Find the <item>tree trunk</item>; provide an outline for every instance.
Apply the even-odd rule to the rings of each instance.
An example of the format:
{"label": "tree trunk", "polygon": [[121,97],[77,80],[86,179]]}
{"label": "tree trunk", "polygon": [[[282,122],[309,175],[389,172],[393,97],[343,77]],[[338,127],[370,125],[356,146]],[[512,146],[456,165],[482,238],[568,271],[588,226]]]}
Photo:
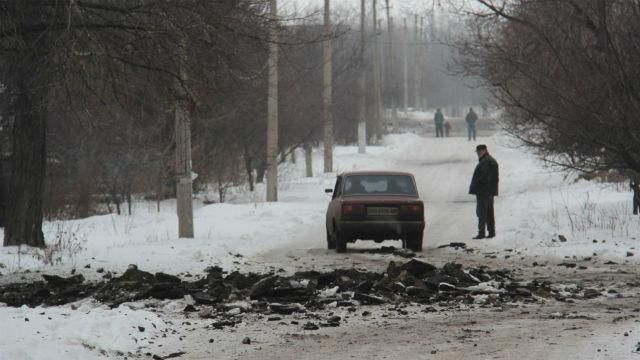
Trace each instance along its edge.
{"label": "tree trunk", "polygon": [[330,0],[325,0],[324,17],[324,33],[323,70],[323,109],[324,131],[324,173],[333,172],[333,157],[334,135],[334,130],[332,108],[332,39],[330,11]]}
{"label": "tree trunk", "polygon": [[164,175],[163,177],[165,167],[164,164],[163,158],[164,154],[160,154],[159,157],[159,164],[157,181],[156,188],[156,203],[157,211],[159,214],[161,207],[161,199],[163,194],[164,188]]}
{"label": "tree trunk", "polygon": [[109,188],[109,195],[111,199],[111,200],[116,206],[116,211],[117,215],[121,215],[121,210],[120,205],[121,201],[119,196],[118,187],[118,183],[117,179],[118,175],[115,175],[113,181],[111,181]]}
{"label": "tree trunk", "polygon": [[363,155],[366,151],[366,70],[364,53],[365,53],[366,32],[365,23],[365,0],[361,0],[361,23],[360,29],[361,33],[360,50],[360,59],[359,98],[359,112],[358,135],[358,152]]}
{"label": "tree trunk", "polygon": [[0,157],[0,227],[5,227],[6,211],[6,193],[7,195],[6,186],[7,181],[6,179],[5,164],[5,160]]}
{"label": "tree trunk", "polygon": [[176,176],[177,184],[176,189],[178,224],[180,238],[194,238],[193,212],[193,194],[191,172],[192,172],[191,145],[191,121],[188,108],[188,95],[184,86],[187,79],[186,60],[187,42],[183,35],[178,46],[180,81],[176,80],[176,86],[177,98],[175,104],[176,161]]}
{"label": "tree trunk", "polygon": [[132,216],[132,199],[131,188],[132,187],[128,186],[126,196],[126,200],[128,208],[128,215]]}
{"label": "tree trunk", "polygon": [[269,78],[268,83],[268,112],[267,135],[267,179],[266,200],[269,202],[274,202],[278,200],[277,172],[278,164],[278,82],[278,47],[277,42],[278,38],[277,31],[277,0],[271,0],[270,6],[272,23],[270,30],[269,56],[268,67]]}
{"label": "tree trunk", "polygon": [[248,150],[245,149],[243,157],[244,157],[245,166],[245,170],[247,175],[247,179],[249,184],[250,191],[253,192],[254,190],[253,166],[253,160]]}
{"label": "tree trunk", "polygon": [[[4,229],[4,246],[25,245],[44,247],[45,245],[42,229],[43,215],[42,204],[44,178],[46,173],[46,103],[45,94],[36,94],[34,90],[30,88],[34,82],[33,67],[21,64],[15,89],[10,90],[18,91],[12,103],[15,116],[13,130],[13,150],[10,161],[11,172],[8,191],[6,225]],[[25,60],[32,56],[24,56]]]}
{"label": "tree trunk", "polygon": [[219,201],[220,203],[224,203],[225,201],[226,188],[225,187],[223,181],[222,182],[220,176],[218,179],[218,185]]}
{"label": "tree trunk", "polygon": [[264,181],[266,170],[266,164],[263,162],[261,162],[258,166],[256,170],[256,183],[264,183]]}
{"label": "tree trunk", "polygon": [[121,215],[120,200],[119,196],[114,191],[114,194],[112,195],[114,203],[115,203],[116,207],[117,215]]}
{"label": "tree trunk", "polygon": [[313,177],[312,156],[312,146],[309,144],[305,144],[304,148],[305,152],[305,159],[306,173],[306,177]]}

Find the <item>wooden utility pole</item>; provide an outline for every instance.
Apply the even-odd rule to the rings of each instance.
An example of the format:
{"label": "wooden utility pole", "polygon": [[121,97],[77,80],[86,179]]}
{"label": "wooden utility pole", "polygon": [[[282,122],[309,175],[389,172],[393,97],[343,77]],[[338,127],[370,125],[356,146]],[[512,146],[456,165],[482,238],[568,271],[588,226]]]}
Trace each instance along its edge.
{"label": "wooden utility pole", "polygon": [[268,97],[267,110],[268,114],[267,133],[267,179],[266,188],[267,192],[266,197],[268,202],[274,202],[278,200],[277,170],[278,164],[277,155],[278,157],[278,47],[277,43],[278,39],[277,6],[277,0],[270,0],[271,18],[268,69]]}
{"label": "wooden utility pole", "polygon": [[421,95],[420,94],[420,80],[421,74],[420,63],[421,47],[419,35],[419,29],[418,16],[417,13],[414,17],[414,44],[413,48],[414,52],[414,67],[412,79],[414,87],[414,107],[417,111],[421,109],[420,102]]}
{"label": "wooden utility pole", "polygon": [[397,81],[395,76],[394,65],[393,39],[392,20],[390,14],[390,9],[389,0],[386,0],[386,9],[388,37],[388,57],[387,61],[389,65],[389,69],[386,74],[388,78],[387,87],[391,90],[389,91],[391,102],[393,124],[394,130],[398,129],[397,107],[398,93],[398,86]]}
{"label": "wooden utility pole", "polygon": [[179,79],[176,79],[176,90],[177,96],[175,104],[175,126],[176,148],[176,170],[177,184],[176,189],[178,225],[180,238],[194,238],[192,187],[191,131],[190,130],[189,95],[185,87],[188,79],[187,68],[187,41],[186,36],[182,33],[178,46],[178,67]]}
{"label": "wooden utility pole", "polygon": [[330,12],[330,0],[325,0],[324,17],[324,35],[323,68],[323,108],[324,130],[324,173],[333,172],[333,158],[334,132],[332,108],[332,36]]}
{"label": "wooden utility pole", "polygon": [[404,22],[403,49],[403,107],[405,114],[408,110],[409,106],[409,98],[408,75],[408,42],[409,34],[408,29],[407,20],[405,17]]}
{"label": "wooden utility pole", "polygon": [[373,0],[372,15],[374,41],[373,42],[374,47],[373,56],[373,73],[374,89],[375,107],[374,111],[375,117],[375,126],[376,142],[380,142],[382,137],[383,129],[381,86],[380,79],[381,79],[380,68],[380,52],[378,32],[379,30],[377,15],[377,0]]}
{"label": "wooden utility pole", "polygon": [[366,70],[364,52],[365,54],[366,32],[365,21],[366,23],[365,12],[366,8],[365,3],[366,0],[361,0],[361,21],[360,28],[361,34],[359,63],[360,61],[359,96],[359,111],[358,134],[358,152],[363,155],[366,151]]}
{"label": "wooden utility pole", "polygon": [[[429,34],[427,28],[428,24],[424,24],[425,19],[423,16],[422,21],[423,25],[419,26],[422,28],[422,53],[421,57],[422,61],[420,66],[422,66],[422,71],[420,71],[420,83],[422,87],[422,90],[425,90],[425,86],[426,78],[425,73],[428,62],[429,64],[429,59],[430,43],[433,38]],[[422,94],[422,108],[425,112],[429,107],[428,100],[426,94]]]}

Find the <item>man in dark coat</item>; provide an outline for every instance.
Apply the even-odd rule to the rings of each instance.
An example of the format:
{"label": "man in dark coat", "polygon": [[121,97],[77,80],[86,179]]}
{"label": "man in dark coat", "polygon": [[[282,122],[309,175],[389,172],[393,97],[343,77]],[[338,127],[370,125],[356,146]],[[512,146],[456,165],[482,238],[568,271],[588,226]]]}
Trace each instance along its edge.
{"label": "man in dark coat", "polygon": [[[472,239],[482,239],[486,237],[491,238],[495,237],[494,196],[498,196],[499,168],[498,163],[488,152],[486,145],[481,144],[476,147],[476,151],[479,161],[474,172],[469,190],[469,194],[476,195],[477,204],[476,208],[476,212],[478,219],[478,234]],[[485,235],[485,227],[488,232],[488,236]]]}
{"label": "man in dark coat", "polygon": [[444,117],[440,109],[438,108],[434,116],[434,120],[436,133],[436,137],[444,137],[443,127],[444,121]]}
{"label": "man in dark coat", "polygon": [[470,142],[473,138],[474,142],[476,139],[476,122],[478,118],[477,114],[474,112],[473,108],[471,108],[466,116],[465,120],[467,124],[468,128],[468,139]]}

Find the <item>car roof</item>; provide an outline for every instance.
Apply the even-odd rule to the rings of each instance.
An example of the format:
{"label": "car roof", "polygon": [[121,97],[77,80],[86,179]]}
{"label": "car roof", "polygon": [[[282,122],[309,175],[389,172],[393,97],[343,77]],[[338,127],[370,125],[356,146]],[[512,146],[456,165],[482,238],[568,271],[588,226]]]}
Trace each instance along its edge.
{"label": "car roof", "polygon": [[354,171],[344,172],[338,175],[340,176],[361,175],[396,175],[413,176],[412,174],[407,172],[391,171],[383,171],[370,170],[366,171]]}

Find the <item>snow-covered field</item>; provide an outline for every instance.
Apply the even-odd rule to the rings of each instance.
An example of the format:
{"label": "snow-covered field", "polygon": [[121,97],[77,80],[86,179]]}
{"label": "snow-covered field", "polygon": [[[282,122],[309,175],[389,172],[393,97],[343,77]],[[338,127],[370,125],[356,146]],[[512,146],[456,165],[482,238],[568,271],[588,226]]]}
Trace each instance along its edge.
{"label": "snow-covered field", "polygon": [[[37,271],[67,275],[74,268],[91,280],[101,276],[96,270],[123,272],[130,263],[146,271],[198,275],[208,266],[217,265],[229,270],[260,262],[261,254],[289,249],[308,249],[334,256],[325,250],[324,215],[329,199],[323,189],[333,186],[335,174],[322,174],[322,150],[314,150],[314,178],[305,178],[302,153],[297,164],[285,164],[281,166],[280,202],[264,203],[264,187],[260,186],[252,193],[242,189],[233,189],[229,203],[195,206],[195,239],[178,239],[174,202],[163,202],[160,213],[156,211],[155,204],[140,202],[136,204],[133,215],[106,215],[71,221],[47,223],[45,227],[48,243],[62,239],[82,249],[62,251],[57,265],[44,265],[34,249],[0,248],[0,282],[22,276],[29,277]],[[548,170],[526,151],[513,147],[510,139],[502,134],[488,138],[479,138],[477,143],[485,143],[500,165],[500,195],[496,200],[497,238],[473,243],[474,248],[486,253],[510,249],[533,262],[558,261],[567,257],[579,259],[596,256],[602,260],[637,263],[640,256],[635,250],[640,232],[640,217],[631,215],[631,194],[626,184],[603,184],[578,180],[573,176]],[[164,334],[165,322],[152,311],[124,306],[112,310],[88,300],[74,305],[37,309],[0,307],[0,359],[84,359],[109,357],[134,351]],[[440,139],[422,137],[414,134],[399,134],[386,137],[382,146],[369,147],[366,154],[358,154],[355,146],[336,147],[336,172],[357,169],[385,169],[406,170],[416,174],[420,193],[426,202],[427,228],[425,235],[425,258],[438,246],[451,242],[468,242],[475,233],[474,197],[467,195],[469,181],[477,160],[474,151],[476,144],[459,137]],[[363,243],[355,247],[379,247],[371,243]]]}

